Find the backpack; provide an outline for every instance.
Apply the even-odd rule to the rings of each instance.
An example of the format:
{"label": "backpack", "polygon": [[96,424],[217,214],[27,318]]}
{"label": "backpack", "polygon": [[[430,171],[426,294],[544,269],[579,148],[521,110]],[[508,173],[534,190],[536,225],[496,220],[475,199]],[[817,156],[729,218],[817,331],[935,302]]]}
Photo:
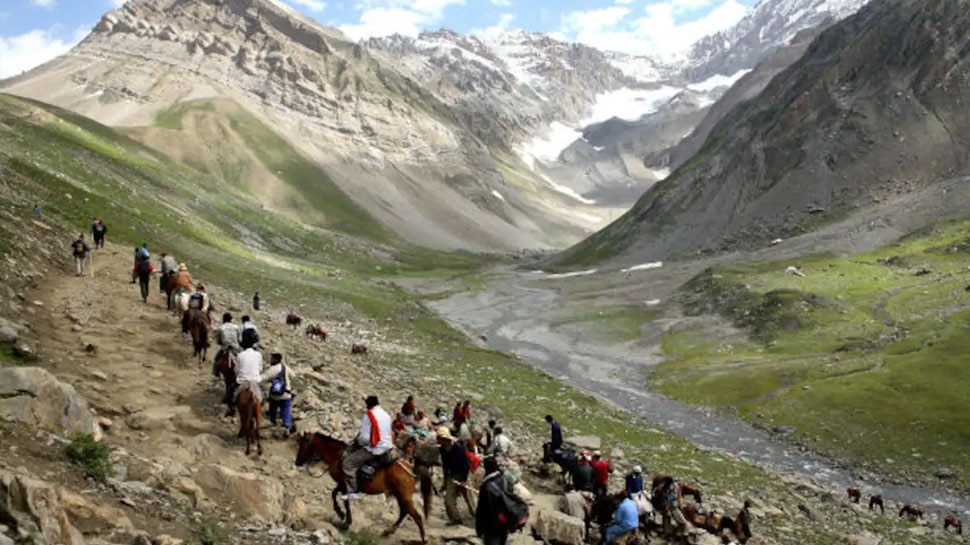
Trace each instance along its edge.
{"label": "backpack", "polygon": [[285,365],[280,373],[276,375],[271,384],[270,389],[270,394],[276,396],[280,396],[287,393],[286,386],[285,372],[286,372]]}
{"label": "backpack", "polygon": [[204,299],[202,295],[197,293],[195,293],[190,296],[189,301],[189,309],[195,309],[202,310],[204,303]]}
{"label": "backpack", "polygon": [[[498,516],[498,523],[500,527],[510,533],[520,531],[526,526],[529,516],[529,509],[527,503],[511,491],[507,486],[499,487],[500,490]],[[496,479],[504,479],[504,477],[499,477]],[[497,486],[497,483],[492,485]]]}
{"label": "backpack", "polygon": [[259,337],[257,331],[254,329],[248,328],[243,330],[241,337],[241,342],[240,344],[242,348],[250,348],[259,342]]}
{"label": "backpack", "polygon": [[74,248],[74,254],[76,255],[80,255],[84,254],[85,250],[84,247],[84,243],[79,240],[75,243]]}

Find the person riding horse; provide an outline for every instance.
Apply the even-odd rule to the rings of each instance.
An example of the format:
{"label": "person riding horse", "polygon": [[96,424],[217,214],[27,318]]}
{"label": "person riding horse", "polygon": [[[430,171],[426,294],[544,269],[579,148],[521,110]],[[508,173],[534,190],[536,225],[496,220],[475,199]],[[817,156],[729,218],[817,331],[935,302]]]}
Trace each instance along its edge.
{"label": "person riding horse", "polygon": [[242,351],[241,342],[241,333],[240,329],[236,324],[232,323],[233,317],[229,312],[223,314],[223,322],[216,334],[216,341],[220,348],[216,356],[216,362],[213,368],[213,375],[218,377],[218,361],[228,354],[230,358],[234,358]]}
{"label": "person riding horse", "polygon": [[348,452],[343,460],[342,465],[347,491],[342,500],[360,499],[364,495],[358,492],[357,481],[357,471],[368,463],[380,459],[393,448],[391,424],[392,420],[389,414],[381,407],[377,396],[371,395],[364,400],[367,410],[362,419],[359,433],[355,442],[348,446]]}
{"label": "person riding horse", "polygon": [[168,284],[171,278],[178,273],[178,265],[174,257],[166,252],[164,252],[160,261],[161,273],[159,280],[159,293],[165,293]]}
{"label": "person riding horse", "polygon": [[229,409],[226,414],[227,418],[235,415],[236,399],[242,389],[250,389],[254,396],[257,406],[260,406],[263,398],[260,384],[263,364],[263,358],[261,353],[251,348],[241,351],[236,360],[236,374],[237,386],[233,396],[229,404]]}

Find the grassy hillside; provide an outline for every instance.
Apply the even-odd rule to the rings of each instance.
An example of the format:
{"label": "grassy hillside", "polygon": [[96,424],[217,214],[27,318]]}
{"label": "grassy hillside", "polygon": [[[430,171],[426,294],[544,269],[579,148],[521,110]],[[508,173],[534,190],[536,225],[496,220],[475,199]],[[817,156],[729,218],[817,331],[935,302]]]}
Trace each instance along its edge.
{"label": "grassy hillside", "polygon": [[688,314],[717,313],[731,321],[738,331],[708,325],[686,326],[670,331],[663,344],[668,361],[651,378],[652,386],[679,399],[738,411],[742,416],[770,427],[795,425],[797,438],[814,449],[875,469],[932,481],[939,467],[952,470],[952,479],[963,486],[970,485],[970,357],[970,293],[968,289],[970,262],[970,221],[936,226],[881,250],[849,258],[818,256],[800,262],[805,278],[785,273],[786,263],[732,265],[710,270],[685,285],[684,302]]}
{"label": "grassy hillside", "polygon": [[[780,524],[768,517],[758,522],[758,531],[771,543],[832,544],[842,532],[868,530],[887,537],[892,542],[933,543],[936,536],[910,536],[907,524],[893,518],[859,517],[836,502],[808,499],[805,492],[769,473],[720,454],[700,450],[681,439],[634,419],[608,404],[581,393],[507,355],[471,346],[463,336],[426,310],[417,300],[389,282],[398,276],[419,276],[425,279],[473,276],[484,260],[472,255],[441,254],[411,247],[397,248],[362,244],[272,213],[262,212],[252,199],[217,177],[205,176],[106,128],[57,109],[0,95],[0,211],[8,221],[0,222],[0,248],[4,255],[22,258],[12,240],[22,228],[30,228],[31,208],[38,201],[45,209],[44,222],[65,238],[61,266],[68,271],[67,245],[72,231],[84,229],[92,216],[104,217],[112,240],[132,244],[147,240],[155,251],[167,250],[188,263],[198,279],[246,292],[257,289],[276,308],[305,306],[300,312],[312,319],[339,320],[352,318],[379,330],[388,340],[409,347],[408,353],[377,353],[365,359],[368,370],[403,392],[409,381],[432,381],[444,398],[471,398],[492,411],[537,433],[547,433],[542,415],[555,414],[571,434],[592,433],[600,435],[607,450],[622,449],[623,461],[637,460],[650,472],[672,472],[685,479],[702,483],[710,497],[730,498],[731,508],[756,489],[758,500],[798,513],[793,506],[807,502],[827,521],[823,527],[795,515]],[[533,453],[539,442],[516,437],[523,452]],[[619,309],[615,317],[626,324],[626,311]]]}

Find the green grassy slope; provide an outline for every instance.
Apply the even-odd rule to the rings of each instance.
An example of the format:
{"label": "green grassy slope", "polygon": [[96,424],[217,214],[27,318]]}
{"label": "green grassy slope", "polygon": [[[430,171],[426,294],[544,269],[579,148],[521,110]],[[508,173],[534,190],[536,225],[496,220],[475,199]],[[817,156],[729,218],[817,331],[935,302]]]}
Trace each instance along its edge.
{"label": "green grassy slope", "polygon": [[793,425],[798,438],[814,449],[878,470],[929,480],[937,467],[951,468],[962,486],[970,485],[970,303],[970,275],[970,222],[961,222],[934,227],[885,249],[849,258],[816,257],[801,261],[804,278],[785,273],[785,263],[730,265],[706,272],[685,285],[685,308],[690,313],[717,312],[742,328],[742,334],[713,333],[710,327],[685,327],[671,331],[663,342],[667,360],[650,379],[653,387],[680,399],[739,411],[743,416],[768,426]]}
{"label": "green grassy slope", "polygon": [[[444,254],[413,248],[365,247],[271,213],[260,213],[257,205],[223,181],[185,167],[106,128],[56,109],[0,95],[0,211],[6,217],[29,218],[32,205],[39,201],[45,208],[45,220],[69,240],[69,229],[82,229],[95,214],[107,221],[113,241],[133,244],[147,240],[155,251],[168,250],[189,264],[198,278],[246,292],[257,289],[277,307],[305,302],[315,315],[332,320],[374,318],[387,339],[413,348],[414,354],[376,354],[367,360],[368,369],[406,391],[408,381],[432,381],[444,396],[473,397],[507,420],[515,420],[540,434],[547,430],[541,416],[554,413],[571,434],[594,433],[601,436],[607,448],[621,447],[627,460],[638,460],[651,472],[672,472],[685,479],[702,483],[710,495],[730,493],[739,499],[754,490],[779,505],[793,506],[806,501],[803,495],[773,475],[723,455],[699,450],[682,440],[636,420],[608,404],[581,393],[507,355],[471,346],[462,335],[427,311],[416,299],[385,281],[401,275],[444,279],[471,274],[484,263],[479,256]],[[779,524],[770,520],[759,521],[759,532],[776,543],[834,544],[843,528],[872,529],[892,542],[931,543],[934,538],[910,537],[907,525],[892,519],[859,519],[836,504],[817,503],[814,508],[828,521],[824,528],[798,516]],[[4,254],[19,251],[10,243],[22,223],[0,222],[0,240]]]}

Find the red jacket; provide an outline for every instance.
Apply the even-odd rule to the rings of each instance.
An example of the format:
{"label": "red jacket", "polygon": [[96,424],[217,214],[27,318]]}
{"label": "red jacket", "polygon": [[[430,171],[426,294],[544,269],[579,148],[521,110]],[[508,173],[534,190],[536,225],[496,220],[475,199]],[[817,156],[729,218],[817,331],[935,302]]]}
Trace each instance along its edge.
{"label": "red jacket", "polygon": [[609,479],[610,467],[609,462],[603,460],[593,461],[593,466],[595,477],[595,482],[598,484],[607,484]]}

